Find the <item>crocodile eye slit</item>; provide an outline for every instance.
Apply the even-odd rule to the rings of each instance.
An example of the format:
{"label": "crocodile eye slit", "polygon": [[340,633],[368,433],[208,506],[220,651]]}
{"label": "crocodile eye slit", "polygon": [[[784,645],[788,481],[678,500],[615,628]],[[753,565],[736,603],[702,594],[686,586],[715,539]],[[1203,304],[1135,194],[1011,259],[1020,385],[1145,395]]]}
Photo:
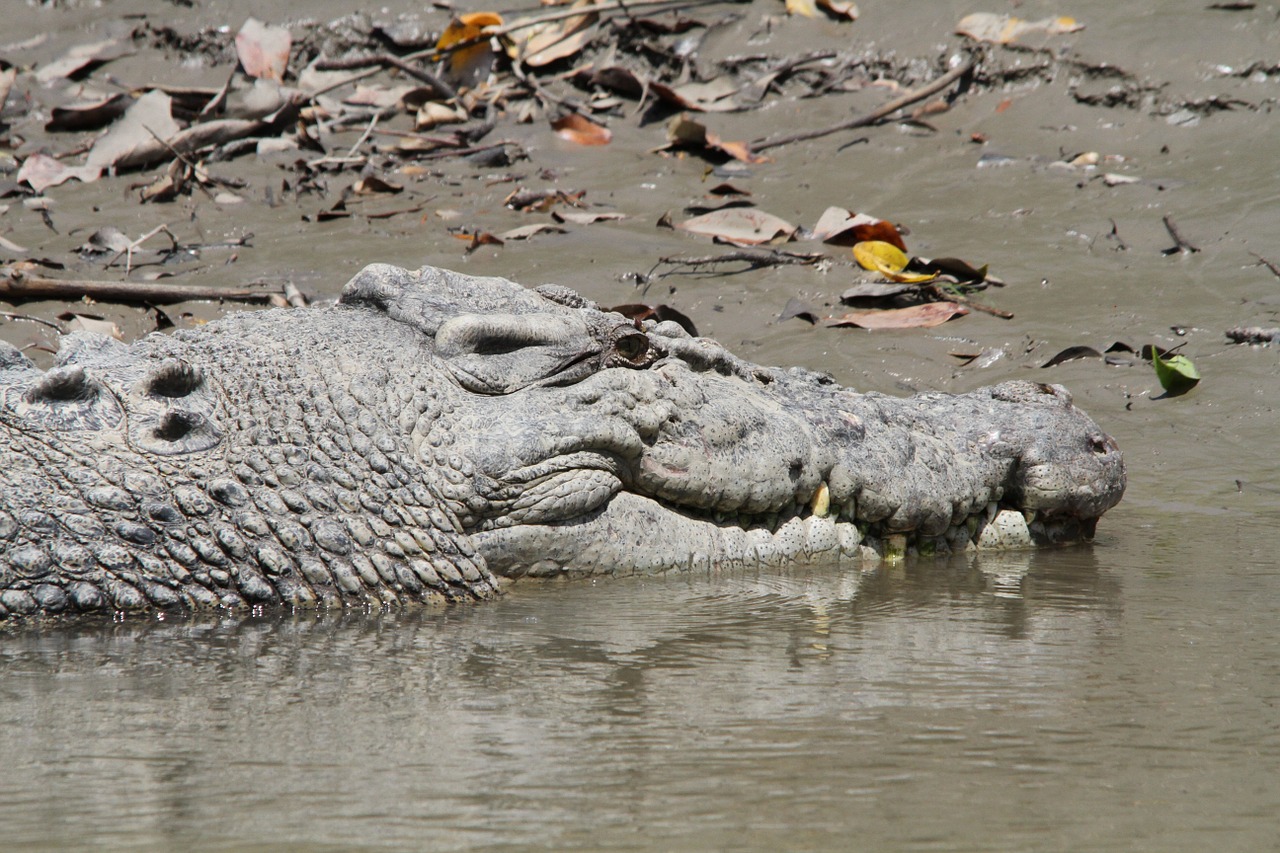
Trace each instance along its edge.
{"label": "crocodile eye slit", "polygon": [[647,336],[640,334],[631,334],[621,338],[616,342],[615,347],[617,354],[627,361],[638,362],[649,352],[649,342]]}

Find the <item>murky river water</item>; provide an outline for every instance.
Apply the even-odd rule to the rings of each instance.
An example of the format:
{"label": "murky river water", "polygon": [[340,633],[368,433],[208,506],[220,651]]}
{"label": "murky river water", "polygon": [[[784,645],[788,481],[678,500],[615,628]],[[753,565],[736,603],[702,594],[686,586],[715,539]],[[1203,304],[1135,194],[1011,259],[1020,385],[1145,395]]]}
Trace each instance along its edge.
{"label": "murky river water", "polygon": [[[1268,850],[1280,839],[1280,479],[1277,351],[1226,346],[1221,331],[1239,323],[1275,325],[1277,279],[1249,253],[1280,260],[1280,137],[1271,112],[1240,108],[1189,119],[1078,105],[1061,79],[961,102],[930,136],[881,127],[839,154],[833,140],[795,147],[748,179],[761,208],[810,224],[831,203],[911,224],[913,251],[985,261],[1011,285],[982,297],[1018,315],[1012,322],[976,314],[928,333],[858,333],[767,322],[795,292],[819,304],[847,286],[842,274],[786,269],[718,279],[669,278],[656,290],[733,348],[757,361],[814,366],[867,390],[965,389],[1018,376],[1065,383],[1126,450],[1131,488],[1090,547],[1007,557],[747,576],[739,574],[520,586],[498,603],[443,611],[57,625],[0,632],[0,849],[471,849]],[[618,274],[648,268],[657,256],[708,249],[652,223],[700,194],[703,164],[646,155],[654,139],[621,121],[609,155],[558,148],[542,128],[527,131],[546,165],[634,216],[627,222],[467,257],[436,222],[340,223],[324,231],[261,203],[235,216],[271,238],[207,280],[289,274],[330,296],[366,260],[435,264],[573,286],[606,303],[634,301]],[[1071,42],[1085,59],[1111,61],[1191,99],[1225,94],[1258,104],[1280,97],[1280,81],[1222,77],[1214,67],[1276,59],[1280,36],[1271,10],[1238,13],[1090,0],[1068,7],[1026,2],[1018,15],[1074,14],[1090,27]],[[1206,378],[1189,396],[1162,400],[1149,369],[1077,360],[1045,371],[1036,367],[1065,346],[1182,341]],[[866,2],[857,24],[812,23],[825,38],[865,39],[927,54],[971,6],[931,3],[927,14]],[[723,116],[726,138],[759,137],[761,123],[820,127],[884,96],[858,102],[807,101],[764,115]],[[117,206],[131,234],[175,218],[174,209],[140,208],[110,184],[65,193],[60,223],[100,224],[81,199]],[[1115,188],[1047,163],[1080,150],[1125,156],[1112,167],[1147,181]],[[33,32],[115,15],[115,11],[31,11]],[[16,210],[1,220],[16,242],[41,246],[43,224]],[[809,49],[803,22],[785,22],[760,50]],[[1204,251],[1166,258],[1165,214]],[[249,5],[207,3],[198,15],[238,26]],[[441,207],[461,207],[480,184],[440,182]],[[1001,351],[987,366],[961,367],[948,351]],[[1014,162],[978,170],[978,157],[997,152]],[[522,223],[499,207],[477,217]]]}

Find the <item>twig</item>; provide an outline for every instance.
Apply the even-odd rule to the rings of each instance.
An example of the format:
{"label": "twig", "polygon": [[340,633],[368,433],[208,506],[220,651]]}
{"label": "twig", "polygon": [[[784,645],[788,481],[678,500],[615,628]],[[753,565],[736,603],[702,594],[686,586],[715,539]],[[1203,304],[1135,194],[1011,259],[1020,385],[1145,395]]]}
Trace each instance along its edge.
{"label": "twig", "polygon": [[[427,48],[407,54],[399,59],[407,61],[429,57],[437,59],[511,33],[541,24],[593,13],[619,11],[629,14],[631,9],[654,7],[664,7],[659,11],[676,11],[681,9],[726,2],[740,2],[740,0],[628,0],[621,2],[615,0],[586,7],[578,6],[568,9],[516,20],[509,24],[489,30],[473,38],[458,42],[443,48]],[[310,94],[312,98],[374,75],[383,69],[379,65],[323,87]]]}
{"label": "twig", "polygon": [[1266,266],[1272,273],[1278,277],[1280,277],[1280,268],[1276,264],[1265,258],[1255,253],[1250,252],[1259,262],[1262,265]]}
{"label": "twig", "polygon": [[144,242],[157,234],[162,232],[170,237],[172,245],[171,250],[176,250],[179,244],[175,236],[169,230],[166,224],[161,224],[116,253],[105,265],[108,269],[124,254],[126,258],[126,275],[131,271],[132,257],[133,252]]}
{"label": "twig", "polygon": [[1165,215],[1162,219],[1163,223],[1175,242],[1175,246],[1169,249],[1163,250],[1161,254],[1169,255],[1181,252],[1196,253],[1200,251],[1199,248],[1191,244],[1182,237],[1172,219],[1170,215]]}
{"label": "twig", "polygon": [[[339,60],[329,60],[318,62],[315,68],[322,71],[347,70],[372,66],[393,67],[414,78],[438,90],[446,100],[456,99],[458,93],[450,84],[428,71],[417,67],[406,60],[387,53]],[[409,54],[410,58],[420,58],[429,52],[420,50],[417,54]]]}
{"label": "twig", "polygon": [[23,299],[55,299],[72,301],[87,297],[102,301],[169,304],[193,300],[230,300],[250,302],[269,302],[275,293],[271,291],[242,288],[231,289],[151,282],[123,282],[92,280],[65,280],[12,274],[6,278],[0,278],[0,297]]}
{"label": "twig", "polygon": [[757,140],[751,143],[752,150],[758,152],[792,143],[821,137],[842,131],[872,125],[905,107],[941,91],[972,72],[977,64],[975,58],[971,57],[965,63],[955,68],[926,85],[910,91],[863,116],[825,128],[793,134]]}
{"label": "twig", "polygon": [[1013,319],[1015,315],[1011,312],[998,309],[976,301],[960,293],[947,290],[937,284],[926,284],[921,291],[927,291],[942,301],[956,302],[972,309],[1005,319]]}
{"label": "twig", "polygon": [[0,311],[0,317],[6,318],[12,322],[21,321],[29,321],[47,326],[61,333],[65,333],[65,329],[60,325],[51,321],[38,317],[10,312],[4,311]]}

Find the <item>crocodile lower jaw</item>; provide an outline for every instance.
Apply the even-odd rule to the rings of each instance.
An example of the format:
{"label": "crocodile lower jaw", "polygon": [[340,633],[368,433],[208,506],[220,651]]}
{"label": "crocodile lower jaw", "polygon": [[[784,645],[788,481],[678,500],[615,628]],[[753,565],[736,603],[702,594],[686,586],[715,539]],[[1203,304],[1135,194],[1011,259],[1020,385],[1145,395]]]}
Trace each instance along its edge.
{"label": "crocodile lower jaw", "polygon": [[528,576],[659,574],[670,571],[742,567],[757,568],[836,561],[877,561],[915,553],[926,555],[979,550],[1010,550],[1089,540],[1093,534],[1095,519],[1029,517],[1021,511],[992,504],[939,536],[885,532],[866,522],[845,519],[836,514],[816,515],[804,508],[788,517],[771,516],[742,527],[738,519],[697,517],[632,492],[621,492],[600,509],[580,517],[548,524],[518,525],[472,533],[472,542],[496,574],[512,578]]}

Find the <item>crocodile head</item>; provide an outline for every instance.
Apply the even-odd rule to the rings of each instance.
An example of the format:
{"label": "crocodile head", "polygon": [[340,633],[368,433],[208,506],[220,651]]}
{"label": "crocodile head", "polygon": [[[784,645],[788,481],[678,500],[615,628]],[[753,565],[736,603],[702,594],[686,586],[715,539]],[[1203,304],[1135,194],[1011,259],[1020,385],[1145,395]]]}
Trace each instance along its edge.
{"label": "crocodile head", "polygon": [[927,394],[905,399],[850,391],[821,374],[756,366],[669,323],[639,325],[555,286],[530,291],[501,279],[477,279],[427,267],[416,273],[376,264],[361,272],[344,290],[343,305],[380,310],[432,338],[432,359],[450,387],[441,404],[411,426],[414,451],[440,477],[439,492],[491,569],[502,575],[641,572],[726,565],[766,565],[917,550],[924,552],[1024,546],[1091,539],[1097,518],[1122,497],[1126,473],[1117,445],[1057,387],[1017,381],[962,395]]}

